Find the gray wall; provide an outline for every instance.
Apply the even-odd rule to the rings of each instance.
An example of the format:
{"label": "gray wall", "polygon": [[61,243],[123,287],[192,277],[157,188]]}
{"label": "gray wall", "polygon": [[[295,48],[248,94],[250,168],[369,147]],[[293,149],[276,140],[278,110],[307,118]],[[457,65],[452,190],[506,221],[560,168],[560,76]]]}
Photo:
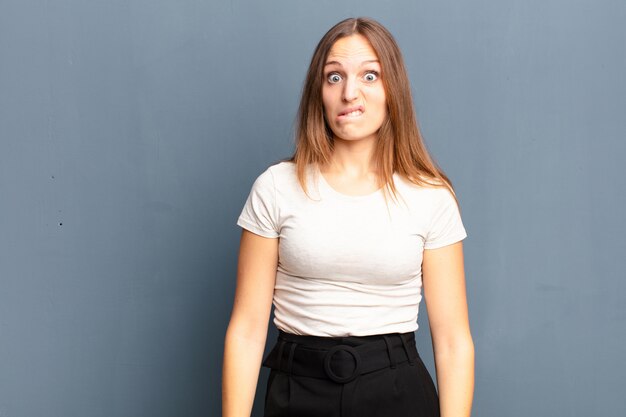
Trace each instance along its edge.
{"label": "gray wall", "polygon": [[[614,0],[365,1],[165,1],[3,0],[0,9],[0,417],[218,416],[220,411],[220,385],[223,338],[232,305],[240,229],[235,223],[253,180],[270,163],[293,152],[292,126],[304,73],[315,44],[330,26],[346,16],[374,16],[393,32],[404,51],[413,86],[418,115],[429,148],[456,185],[469,238],[464,242],[471,325],[476,348],[476,385],[473,416],[618,416],[625,411],[626,362],[621,354],[626,341],[625,221],[626,91],[626,2]],[[434,373],[425,305],[421,305],[417,347]],[[267,369],[262,370],[254,416],[260,416]]]}

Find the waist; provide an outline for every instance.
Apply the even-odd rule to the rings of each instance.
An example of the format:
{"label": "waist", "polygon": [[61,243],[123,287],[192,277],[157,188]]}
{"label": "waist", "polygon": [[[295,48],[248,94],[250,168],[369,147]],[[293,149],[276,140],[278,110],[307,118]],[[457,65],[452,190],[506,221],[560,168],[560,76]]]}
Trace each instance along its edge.
{"label": "waist", "polygon": [[347,344],[353,346],[357,346],[369,343],[377,340],[383,342],[385,337],[390,337],[392,338],[399,337],[405,340],[406,342],[415,341],[415,332],[410,332],[400,333],[396,332],[361,336],[327,336],[305,335],[299,335],[286,332],[282,330],[278,329],[278,340],[283,340],[289,342],[294,342],[302,346],[317,347],[331,347],[340,344]]}
{"label": "waist", "polygon": [[[276,328],[292,334],[307,335],[339,336],[345,334],[344,329],[349,329],[353,334],[362,335],[415,332],[418,328],[419,305],[422,298],[418,281],[409,286],[399,285],[392,288],[384,287],[385,292],[381,293],[383,287],[368,287],[363,286],[345,287],[343,283],[329,288],[330,284],[323,282],[306,279],[293,279],[294,282],[286,281],[289,277],[281,278],[278,273],[273,298],[274,312],[274,324]],[[307,311],[314,312],[315,314],[302,313]],[[329,300],[339,300],[332,304]]]}
{"label": "waist", "polygon": [[381,334],[362,336],[330,337],[292,334],[279,330],[279,334],[275,345],[263,362],[263,366],[278,370],[289,374],[321,378],[327,378],[339,383],[347,383],[361,375],[388,367],[394,368],[399,364],[406,362],[412,365],[420,359],[416,348],[414,332]]}

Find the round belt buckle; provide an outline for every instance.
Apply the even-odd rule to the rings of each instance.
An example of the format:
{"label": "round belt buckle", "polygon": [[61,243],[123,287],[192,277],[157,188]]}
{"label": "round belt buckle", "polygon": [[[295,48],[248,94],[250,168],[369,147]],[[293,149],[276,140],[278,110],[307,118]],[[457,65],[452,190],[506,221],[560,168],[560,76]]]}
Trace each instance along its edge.
{"label": "round belt buckle", "polygon": [[[336,382],[341,383],[345,383],[349,382],[353,380],[359,375],[360,371],[361,362],[361,358],[357,350],[351,346],[347,345],[336,345],[331,348],[326,354],[324,358],[324,368],[326,373],[330,379]],[[330,364],[332,356],[339,350],[343,350],[349,352],[353,357],[355,361],[355,367],[352,374],[345,377],[341,377],[335,374],[332,370]]]}

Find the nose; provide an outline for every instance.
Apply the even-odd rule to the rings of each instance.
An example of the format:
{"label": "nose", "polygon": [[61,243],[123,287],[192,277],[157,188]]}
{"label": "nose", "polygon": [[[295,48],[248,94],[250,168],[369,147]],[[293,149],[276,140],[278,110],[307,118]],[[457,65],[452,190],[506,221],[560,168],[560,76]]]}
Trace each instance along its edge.
{"label": "nose", "polygon": [[348,77],[344,84],[343,95],[343,100],[348,102],[352,101],[358,97],[358,86],[356,80],[352,77]]}

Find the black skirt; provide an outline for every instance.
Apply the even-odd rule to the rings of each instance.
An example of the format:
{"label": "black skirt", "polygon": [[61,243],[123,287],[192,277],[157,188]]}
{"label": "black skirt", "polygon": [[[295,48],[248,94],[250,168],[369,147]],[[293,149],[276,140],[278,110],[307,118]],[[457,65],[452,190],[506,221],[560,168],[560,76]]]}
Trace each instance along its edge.
{"label": "black skirt", "polygon": [[264,417],[440,417],[438,395],[432,378],[417,352],[414,332],[363,336],[333,337],[305,336],[290,334],[279,330],[278,338],[273,348],[263,361],[263,366],[271,368],[265,396]]}

